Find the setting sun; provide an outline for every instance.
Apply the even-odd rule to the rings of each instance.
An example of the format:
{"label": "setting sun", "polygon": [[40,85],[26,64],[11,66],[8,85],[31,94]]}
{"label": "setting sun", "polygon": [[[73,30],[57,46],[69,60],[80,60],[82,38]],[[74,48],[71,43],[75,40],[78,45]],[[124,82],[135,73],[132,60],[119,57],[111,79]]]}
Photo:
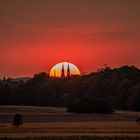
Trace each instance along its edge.
{"label": "setting sun", "polygon": [[80,75],[80,71],[77,66],[71,63],[67,62],[62,62],[57,64],[51,68],[50,72],[49,76],[50,74],[50,77],[67,77],[71,76]]}

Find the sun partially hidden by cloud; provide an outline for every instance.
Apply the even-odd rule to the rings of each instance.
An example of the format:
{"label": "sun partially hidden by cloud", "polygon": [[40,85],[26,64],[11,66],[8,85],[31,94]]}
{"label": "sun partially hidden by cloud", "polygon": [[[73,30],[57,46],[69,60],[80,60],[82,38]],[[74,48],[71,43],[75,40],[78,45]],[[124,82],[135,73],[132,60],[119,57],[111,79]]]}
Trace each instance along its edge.
{"label": "sun partially hidden by cloud", "polygon": [[59,63],[52,67],[50,71],[50,77],[62,77],[75,76],[80,75],[80,71],[77,66],[71,63],[67,62],[63,62]]}

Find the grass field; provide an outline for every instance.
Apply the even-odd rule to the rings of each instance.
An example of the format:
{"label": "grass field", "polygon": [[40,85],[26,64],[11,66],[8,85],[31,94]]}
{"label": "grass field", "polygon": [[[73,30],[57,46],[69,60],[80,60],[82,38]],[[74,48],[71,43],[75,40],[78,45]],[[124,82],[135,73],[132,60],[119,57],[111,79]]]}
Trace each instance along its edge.
{"label": "grass field", "polygon": [[119,136],[109,137],[104,136],[106,137],[91,136],[66,136],[68,137],[63,136],[63,137],[61,136],[57,137],[59,136],[55,137],[57,136],[53,136],[49,137],[32,137],[18,138],[8,138],[4,137],[6,138],[1,138],[1,140],[139,140],[140,138],[138,137],[123,136],[119,137],[121,136],[117,137]]}
{"label": "grass field", "polygon": [[[0,137],[21,137],[48,136],[77,136],[71,140],[75,140],[79,138],[78,136],[82,137],[83,136],[111,136],[127,136],[125,135],[134,136],[139,136],[140,139],[140,125],[135,122],[136,118],[140,117],[140,113],[138,112],[117,111],[113,114],[106,115],[94,114],[79,114],[67,113],[65,108],[38,107],[18,106],[0,106]],[[23,124],[21,127],[17,128],[13,127],[12,124],[12,120],[15,113],[20,113],[23,117]],[[86,137],[87,140],[93,139],[97,140],[96,139],[92,137]],[[54,137],[53,140],[57,139],[58,138]]]}

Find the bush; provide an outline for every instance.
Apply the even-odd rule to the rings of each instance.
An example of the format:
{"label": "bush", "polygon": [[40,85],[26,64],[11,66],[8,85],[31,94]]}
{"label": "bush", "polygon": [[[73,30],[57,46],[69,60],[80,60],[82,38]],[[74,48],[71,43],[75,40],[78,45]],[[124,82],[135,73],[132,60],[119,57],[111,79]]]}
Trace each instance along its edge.
{"label": "bush", "polygon": [[68,106],[68,110],[67,110],[68,112],[83,113],[90,113],[88,114],[93,113],[106,114],[111,113],[113,112],[108,103],[104,100],[93,100],[89,98],[82,98],[84,99],[79,99],[75,101],[74,102],[69,104]]}
{"label": "bush", "polygon": [[140,124],[140,117],[136,119],[136,123],[139,124]]}

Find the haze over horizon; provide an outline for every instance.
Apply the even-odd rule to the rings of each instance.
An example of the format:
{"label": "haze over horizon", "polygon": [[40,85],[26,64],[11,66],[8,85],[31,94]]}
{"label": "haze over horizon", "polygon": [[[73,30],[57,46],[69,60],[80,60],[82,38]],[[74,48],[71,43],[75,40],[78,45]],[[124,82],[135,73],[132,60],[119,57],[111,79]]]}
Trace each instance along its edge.
{"label": "haze over horizon", "polygon": [[67,61],[69,60],[79,68],[82,73],[95,71],[99,68],[103,67],[106,64],[111,67],[119,67],[123,65],[134,65],[140,68],[140,62],[139,64],[140,56],[139,54],[140,50],[140,0],[66,0],[27,0],[29,1],[21,0],[0,0],[0,77],[6,76],[9,77],[18,77],[31,76],[36,73],[44,71],[48,72],[52,66],[62,61],[62,60]]}

